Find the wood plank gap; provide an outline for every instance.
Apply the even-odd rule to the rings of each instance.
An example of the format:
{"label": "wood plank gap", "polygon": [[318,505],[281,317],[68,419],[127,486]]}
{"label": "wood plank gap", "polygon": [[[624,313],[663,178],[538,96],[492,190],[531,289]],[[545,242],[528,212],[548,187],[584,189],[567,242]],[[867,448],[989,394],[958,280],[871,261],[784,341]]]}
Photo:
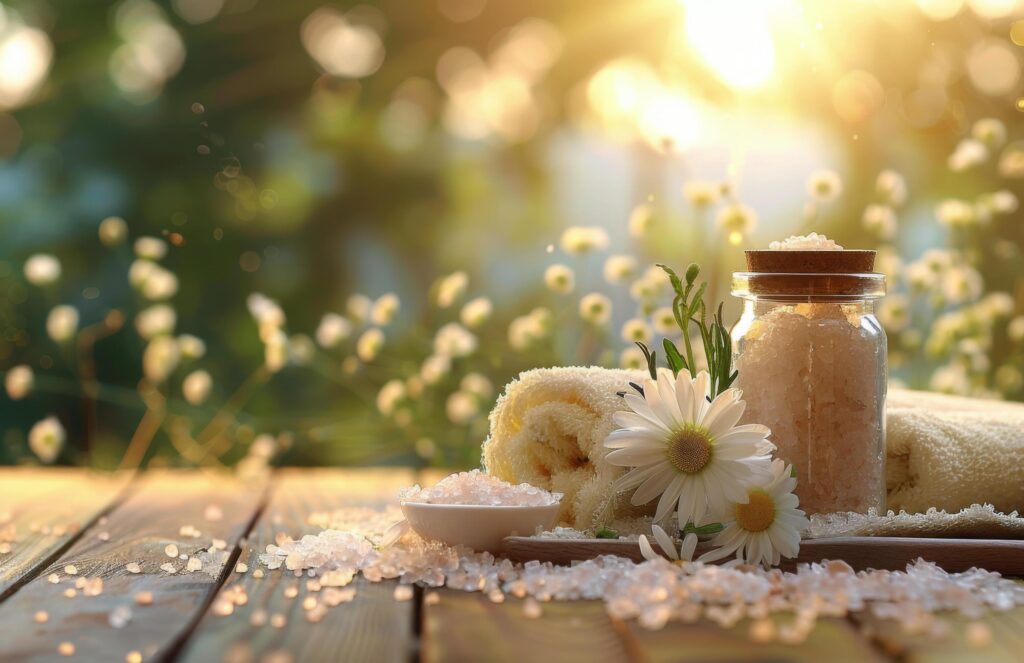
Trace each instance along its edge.
{"label": "wood plank gap", "polygon": [[609,616],[609,620],[615,633],[617,634],[622,645],[629,663],[641,663],[646,660],[643,654],[643,650],[640,644],[634,636],[631,630],[625,621],[620,618]]}
{"label": "wood plank gap", "polygon": [[31,570],[0,593],[0,605],[23,587],[36,578],[62,556],[102,519],[109,516],[115,510],[124,503],[138,484],[140,472],[136,472],[127,481],[124,487],[114,495],[109,503],[88,520],[72,535],[62,544],[54,549],[50,554],[39,559]]}
{"label": "wood plank gap", "polygon": [[846,615],[845,619],[856,634],[861,638],[880,656],[896,663],[907,663],[906,651],[894,648],[878,637],[862,623],[858,620],[855,613],[850,612]]}
{"label": "wood plank gap", "polygon": [[178,657],[206,613],[210,608],[228,579],[232,574],[252,531],[268,504],[272,489],[277,480],[276,471],[266,483],[258,505],[246,527],[234,546],[227,562],[218,577],[215,589],[211,591],[192,619],[172,642],[169,646],[165,656],[158,660],[165,662],[176,661]]}

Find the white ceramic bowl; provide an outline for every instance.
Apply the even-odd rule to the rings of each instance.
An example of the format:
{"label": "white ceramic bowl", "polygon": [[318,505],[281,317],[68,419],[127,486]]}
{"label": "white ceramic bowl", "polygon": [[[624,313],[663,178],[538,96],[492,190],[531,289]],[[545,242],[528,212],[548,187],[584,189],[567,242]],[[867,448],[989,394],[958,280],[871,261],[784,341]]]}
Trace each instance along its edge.
{"label": "white ceramic bowl", "polygon": [[501,553],[504,538],[513,535],[532,536],[538,527],[548,531],[555,524],[559,508],[558,504],[546,506],[494,506],[435,504],[411,502],[403,502],[401,506],[404,516],[414,531],[425,539],[439,541],[452,546],[463,545],[478,551]]}

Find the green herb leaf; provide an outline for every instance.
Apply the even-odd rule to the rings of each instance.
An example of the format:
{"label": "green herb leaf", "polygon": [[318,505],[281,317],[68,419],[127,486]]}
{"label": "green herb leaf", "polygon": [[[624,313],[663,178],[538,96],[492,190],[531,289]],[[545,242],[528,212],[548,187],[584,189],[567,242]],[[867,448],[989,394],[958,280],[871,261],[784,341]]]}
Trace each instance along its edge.
{"label": "green herb leaf", "polygon": [[699,536],[715,534],[722,531],[725,526],[721,523],[711,523],[697,527],[691,521],[683,528],[682,533],[684,536],[690,533],[694,533]]}
{"label": "green herb leaf", "polygon": [[671,340],[666,338],[662,341],[666,355],[666,360],[673,373],[674,376],[678,376],[679,372],[684,369],[689,370],[686,361],[682,356],[677,348]]}
{"label": "green herb leaf", "polygon": [[595,537],[599,539],[619,539],[619,533],[613,529],[603,526],[595,532]]}

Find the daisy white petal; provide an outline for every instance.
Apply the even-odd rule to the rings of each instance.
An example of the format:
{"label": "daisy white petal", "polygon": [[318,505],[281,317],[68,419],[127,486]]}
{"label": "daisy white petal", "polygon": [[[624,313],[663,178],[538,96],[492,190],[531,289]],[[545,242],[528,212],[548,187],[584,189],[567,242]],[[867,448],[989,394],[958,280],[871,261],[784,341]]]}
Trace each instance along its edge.
{"label": "daisy white petal", "polygon": [[659,471],[654,474],[638,487],[631,499],[631,503],[636,506],[646,504],[662,493],[668,486],[672,478],[672,472],[670,468],[659,468]]}
{"label": "daisy white petal", "polygon": [[645,535],[640,535],[639,540],[639,546],[644,559],[649,560],[654,560],[662,558],[653,549]]}
{"label": "daisy white petal", "polygon": [[696,534],[691,532],[685,536],[680,548],[679,556],[681,560],[692,561],[696,546],[698,542],[698,538]]}
{"label": "daisy white petal", "polygon": [[678,560],[679,557],[675,549],[674,543],[664,529],[657,525],[653,525],[652,530],[654,537],[664,554],[669,558],[673,560]]}

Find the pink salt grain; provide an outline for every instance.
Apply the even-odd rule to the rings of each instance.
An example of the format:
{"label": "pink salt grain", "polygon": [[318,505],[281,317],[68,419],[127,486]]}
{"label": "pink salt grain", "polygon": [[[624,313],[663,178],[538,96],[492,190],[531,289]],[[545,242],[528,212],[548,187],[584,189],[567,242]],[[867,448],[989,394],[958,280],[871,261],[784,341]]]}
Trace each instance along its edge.
{"label": "pink salt grain", "polygon": [[548,506],[558,504],[563,496],[561,493],[552,493],[526,483],[517,485],[511,484],[479,470],[450,475],[431,488],[421,488],[417,485],[402,489],[398,495],[401,502],[493,506]]}
{"label": "pink salt grain", "polygon": [[795,465],[800,508],[809,514],[845,511],[867,513],[870,508],[882,510],[885,490],[882,407],[877,370],[879,343],[853,305],[815,303],[776,307],[755,319],[743,339],[736,366],[739,373],[736,386],[742,390],[747,406],[743,421],[770,427],[777,457]]}

